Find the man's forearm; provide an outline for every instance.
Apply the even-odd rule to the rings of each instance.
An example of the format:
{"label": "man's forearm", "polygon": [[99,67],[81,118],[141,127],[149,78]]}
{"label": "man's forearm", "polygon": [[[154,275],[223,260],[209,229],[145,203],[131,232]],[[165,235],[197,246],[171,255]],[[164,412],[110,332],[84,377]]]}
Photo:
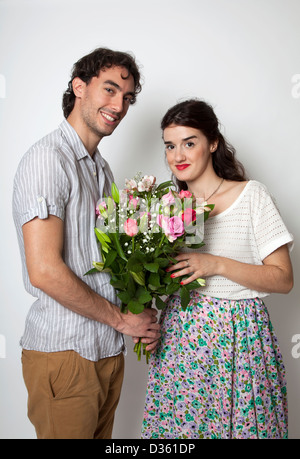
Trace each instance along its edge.
{"label": "man's forearm", "polygon": [[157,311],[153,309],[147,309],[140,314],[122,313],[118,307],[95,292],[84,282],[80,279],[62,262],[58,263],[50,264],[42,268],[36,269],[34,274],[31,275],[31,283],[36,287],[43,291],[54,299],[63,306],[71,310],[76,313],[110,326],[120,332],[130,336],[136,336],[148,338],[150,342],[159,338],[159,325],[156,317]]}
{"label": "man's forearm", "polygon": [[153,309],[144,310],[141,314],[121,313],[119,308],[92,290],[87,284],[77,277],[69,267],[65,264],[62,256],[63,248],[63,222],[55,216],[50,216],[47,220],[34,219],[23,226],[24,243],[27,267],[30,281],[32,285],[41,290],[65,307],[79,314],[112,327],[118,331],[128,335],[157,339],[159,335],[159,326],[156,317],[157,312]]}
{"label": "man's forearm", "polygon": [[62,305],[72,311],[96,321],[109,325],[115,329],[119,329],[122,320],[119,308],[95,292],[84,282],[74,274],[70,268],[61,261],[56,263],[52,268],[51,265],[36,267],[35,271],[31,273],[30,280],[33,285],[43,291]]}

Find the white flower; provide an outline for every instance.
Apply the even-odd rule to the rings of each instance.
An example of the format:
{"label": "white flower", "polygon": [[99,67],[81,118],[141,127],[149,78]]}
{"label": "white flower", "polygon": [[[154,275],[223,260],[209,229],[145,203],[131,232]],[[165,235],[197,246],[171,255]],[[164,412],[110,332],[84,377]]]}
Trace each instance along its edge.
{"label": "white flower", "polygon": [[135,191],[137,188],[137,184],[135,180],[133,179],[127,180],[129,179],[125,179],[125,185],[127,190],[130,191]]}
{"label": "white flower", "polygon": [[142,192],[143,191],[150,191],[155,183],[156,179],[154,176],[151,176],[145,175],[139,182],[137,186],[138,187],[138,191]]}

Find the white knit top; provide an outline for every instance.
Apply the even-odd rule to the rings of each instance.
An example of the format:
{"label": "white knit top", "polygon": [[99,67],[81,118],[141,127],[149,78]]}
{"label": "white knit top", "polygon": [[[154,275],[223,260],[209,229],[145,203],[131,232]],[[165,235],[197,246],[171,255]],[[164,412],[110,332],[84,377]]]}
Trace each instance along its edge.
{"label": "white knit top", "polygon": [[[204,239],[205,245],[197,251],[229,258],[245,263],[260,265],[265,258],[282,245],[289,244],[289,249],[292,250],[293,237],[287,229],[273,199],[264,185],[251,179],[246,185],[242,192],[231,206],[216,216],[209,217],[204,226]],[[221,276],[213,276],[206,279],[206,286],[199,289],[200,293],[213,297],[236,300],[267,296],[269,293],[251,290]]]}

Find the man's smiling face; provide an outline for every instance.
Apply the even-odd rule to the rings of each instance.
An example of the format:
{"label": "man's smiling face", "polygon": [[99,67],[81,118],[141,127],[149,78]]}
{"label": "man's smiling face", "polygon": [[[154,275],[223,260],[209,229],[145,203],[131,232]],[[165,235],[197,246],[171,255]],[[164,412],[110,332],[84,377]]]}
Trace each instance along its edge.
{"label": "man's smiling face", "polygon": [[100,139],[105,136],[111,135],[126,114],[134,96],[134,80],[132,75],[128,75],[128,70],[123,67],[113,67],[101,70],[98,77],[93,77],[88,84],[83,83],[82,94],[80,106],[81,117],[87,128],[97,135]]}

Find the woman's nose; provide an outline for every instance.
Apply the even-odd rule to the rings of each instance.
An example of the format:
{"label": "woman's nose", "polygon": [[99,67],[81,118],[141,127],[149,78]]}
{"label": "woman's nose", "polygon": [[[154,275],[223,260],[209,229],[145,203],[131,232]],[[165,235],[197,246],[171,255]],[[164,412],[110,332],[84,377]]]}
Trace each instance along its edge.
{"label": "woman's nose", "polygon": [[181,161],[185,160],[185,152],[183,148],[182,147],[178,147],[177,149],[176,147],[175,154],[175,159],[177,162],[181,162]]}

